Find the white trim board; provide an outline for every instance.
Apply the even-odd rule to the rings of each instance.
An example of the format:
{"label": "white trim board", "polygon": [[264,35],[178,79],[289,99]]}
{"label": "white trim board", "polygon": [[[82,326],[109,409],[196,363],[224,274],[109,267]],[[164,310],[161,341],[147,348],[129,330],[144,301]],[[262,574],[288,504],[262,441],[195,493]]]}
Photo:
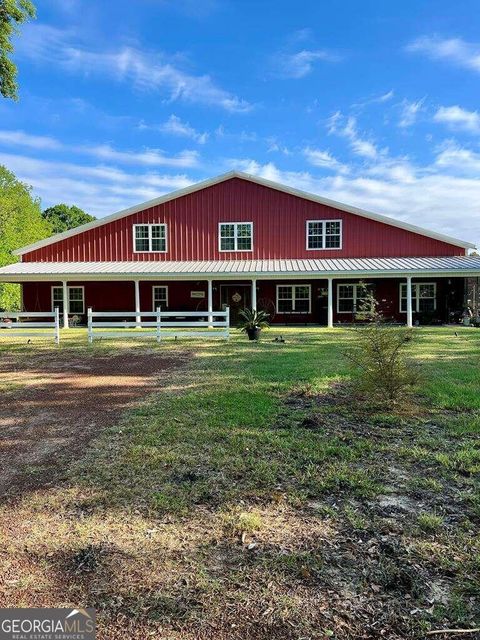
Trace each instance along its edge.
{"label": "white trim board", "polygon": [[465,249],[476,248],[474,244],[397,220],[386,216],[348,205],[291,187],[249,174],[237,171],[231,171],[215,177],[208,179],[162,196],[122,210],[105,217],[29,245],[25,246],[14,251],[14,255],[22,255],[92,229],[144,210],[170,201],[234,178],[238,178],[317,203],[396,227],[421,235],[442,241]]}

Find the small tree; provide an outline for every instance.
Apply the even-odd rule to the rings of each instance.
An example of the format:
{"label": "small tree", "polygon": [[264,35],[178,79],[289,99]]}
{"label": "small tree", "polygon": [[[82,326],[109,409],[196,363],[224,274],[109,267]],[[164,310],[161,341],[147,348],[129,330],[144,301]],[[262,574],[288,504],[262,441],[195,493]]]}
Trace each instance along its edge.
{"label": "small tree", "polygon": [[48,208],[43,211],[42,215],[50,224],[54,233],[60,233],[95,220],[96,218],[88,214],[80,208],[74,205],[71,206],[61,203]]}
{"label": "small tree", "polygon": [[386,326],[378,304],[373,294],[364,284],[360,297],[361,301],[355,318],[366,323],[356,328],[356,345],[346,352],[346,356],[358,373],[356,385],[360,391],[393,402],[397,401],[402,395],[418,381],[418,370],[405,353],[407,345],[412,341],[414,334],[412,328]]}

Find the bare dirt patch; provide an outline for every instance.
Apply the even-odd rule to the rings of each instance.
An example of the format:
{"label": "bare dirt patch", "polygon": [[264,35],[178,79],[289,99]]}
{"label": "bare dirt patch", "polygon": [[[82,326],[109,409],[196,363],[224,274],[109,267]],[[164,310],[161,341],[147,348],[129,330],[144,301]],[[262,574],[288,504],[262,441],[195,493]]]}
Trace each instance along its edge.
{"label": "bare dirt patch", "polygon": [[63,477],[68,464],[82,454],[90,440],[103,429],[114,424],[128,407],[162,385],[162,374],[181,365],[187,356],[168,357],[152,350],[134,351],[123,350],[121,354],[86,355],[64,352],[32,355],[28,357],[4,354],[0,361],[0,497],[46,486]]}

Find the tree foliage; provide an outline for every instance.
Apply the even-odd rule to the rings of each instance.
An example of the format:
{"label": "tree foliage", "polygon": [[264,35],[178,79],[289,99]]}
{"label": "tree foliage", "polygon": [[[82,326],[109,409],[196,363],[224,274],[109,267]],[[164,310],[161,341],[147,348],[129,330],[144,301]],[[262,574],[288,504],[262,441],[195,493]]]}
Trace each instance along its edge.
{"label": "tree foliage", "polygon": [[53,233],[60,233],[95,220],[96,218],[88,214],[75,205],[69,206],[64,203],[55,205],[44,210],[42,215],[51,225]]}
{"label": "tree foliage", "polygon": [[18,100],[17,92],[18,88],[17,81],[17,67],[10,58],[13,51],[12,37],[19,32],[19,25],[30,19],[35,18],[36,13],[35,8],[30,0],[0,0],[0,94],[7,98]]}
{"label": "tree foliage", "polygon": [[355,319],[366,324],[356,327],[356,340],[354,346],[346,352],[346,356],[353,366],[357,374],[355,381],[358,390],[365,395],[376,397],[388,402],[395,402],[418,382],[418,369],[408,357],[405,352],[407,347],[414,337],[414,329],[386,325],[378,304],[371,290],[363,283],[360,304]]}
{"label": "tree foliage", "polygon": [[[12,254],[13,250],[25,245],[47,237],[51,234],[51,226],[42,216],[39,200],[33,197],[31,193],[31,187],[19,181],[12,172],[8,171],[5,167],[0,165],[0,267],[18,261],[17,257]],[[20,300],[20,290],[18,285],[0,283],[0,308],[9,310],[19,308]]]}

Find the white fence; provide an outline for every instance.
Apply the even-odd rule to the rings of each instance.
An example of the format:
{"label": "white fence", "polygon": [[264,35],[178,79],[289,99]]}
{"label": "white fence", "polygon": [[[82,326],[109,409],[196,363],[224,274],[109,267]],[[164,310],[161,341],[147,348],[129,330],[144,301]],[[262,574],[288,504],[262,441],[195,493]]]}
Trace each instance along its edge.
{"label": "white fence", "polygon": [[60,329],[59,310],[57,306],[53,312],[4,312],[0,313],[0,337],[7,338],[16,336],[41,337],[53,337],[56,344],[60,343]]}
{"label": "white fence", "polygon": [[[95,338],[144,338],[155,337],[158,342],[167,337],[181,338],[186,337],[229,338],[229,307],[224,311],[203,311],[199,312],[165,311],[158,309],[154,312],[111,312],[93,311],[90,307],[87,314],[88,322],[88,340],[91,344]],[[130,329],[141,329],[146,331],[141,331],[128,331]]]}

